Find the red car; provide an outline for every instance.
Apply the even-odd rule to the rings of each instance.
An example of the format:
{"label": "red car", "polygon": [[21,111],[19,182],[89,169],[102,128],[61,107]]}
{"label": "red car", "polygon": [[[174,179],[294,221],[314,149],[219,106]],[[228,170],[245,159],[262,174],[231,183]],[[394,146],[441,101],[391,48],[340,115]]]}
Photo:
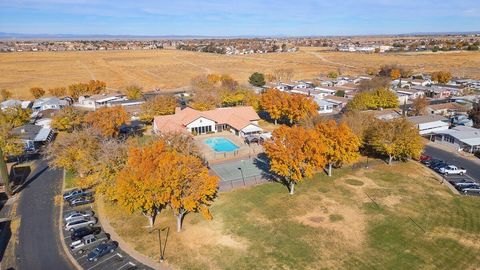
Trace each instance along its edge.
{"label": "red car", "polygon": [[433,157],[426,155],[422,154],[420,157],[419,161],[423,163],[425,163],[433,159],[431,158]]}

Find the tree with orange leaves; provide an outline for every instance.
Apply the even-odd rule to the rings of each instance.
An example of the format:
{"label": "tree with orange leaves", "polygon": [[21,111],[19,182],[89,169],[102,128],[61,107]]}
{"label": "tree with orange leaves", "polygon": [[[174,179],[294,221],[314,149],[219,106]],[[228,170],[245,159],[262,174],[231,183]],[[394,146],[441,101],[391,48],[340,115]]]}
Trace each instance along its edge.
{"label": "tree with orange leaves", "polygon": [[284,108],[284,102],[282,98],[283,92],[280,91],[276,89],[269,89],[261,95],[260,105],[262,109],[263,110],[268,113],[271,119],[274,120],[275,125],[276,125],[278,120],[282,117]]}
{"label": "tree with orange leaves", "polygon": [[318,114],[318,106],[316,102],[310,97],[304,95],[298,94],[292,94],[282,93],[286,96],[282,97],[286,100],[282,102],[288,105],[283,107],[285,116],[289,121],[291,125],[297,122],[308,117]]}
{"label": "tree with orange leaves", "polygon": [[113,107],[104,107],[97,110],[93,112],[88,113],[85,117],[85,122],[100,132],[103,137],[114,137],[118,136],[120,131],[120,127],[128,121],[127,113],[123,107],[119,106],[115,106]]}
{"label": "tree with orange leaves", "polygon": [[395,80],[401,77],[401,71],[398,69],[392,69],[390,72],[390,76],[392,80]]}
{"label": "tree with orange leaves", "polygon": [[314,130],[308,130],[302,127],[296,126],[293,127],[281,126],[273,132],[272,140],[265,143],[265,152],[270,160],[270,170],[274,173],[283,178],[284,182],[289,188],[290,194],[294,194],[294,190],[295,184],[301,182],[306,177],[311,177],[317,168],[321,168],[325,165],[326,161],[323,153],[327,150],[325,144]]}
{"label": "tree with orange leaves", "polygon": [[140,212],[148,218],[150,227],[153,227],[156,216],[167,204],[169,198],[167,191],[168,187],[164,177],[167,176],[171,169],[170,161],[165,157],[166,146],[163,141],[158,141],[153,144],[146,147],[132,147],[129,151],[127,163],[117,176],[115,184],[116,193],[115,198],[119,205],[130,212]]}
{"label": "tree with orange leaves", "polygon": [[208,220],[213,219],[208,207],[216,196],[219,178],[216,176],[209,175],[208,168],[204,166],[198,157],[186,155],[182,155],[176,152],[169,152],[166,158],[168,161],[166,165],[170,171],[165,176],[168,188],[168,204],[173,210],[177,218],[177,231],[180,232],[182,228],[182,222],[185,215],[190,212],[199,212]]}
{"label": "tree with orange leaves", "polygon": [[359,147],[362,145],[360,140],[345,123],[338,124],[333,120],[319,122],[315,128],[319,136],[326,146],[325,156],[328,167],[328,175],[332,176],[332,166],[340,167],[344,164],[348,164],[359,158]]}
{"label": "tree with orange leaves", "polygon": [[208,169],[202,164],[201,160],[197,157],[177,152],[161,139],[148,146],[131,148],[126,166],[120,172],[115,185],[118,192],[116,198],[120,205],[131,212],[139,211],[149,218],[150,226],[153,226],[156,215],[168,205],[172,208],[177,218],[177,231],[181,230],[183,217],[189,212],[200,212],[207,220],[212,218],[208,207],[216,195],[218,184],[218,177],[209,175]]}

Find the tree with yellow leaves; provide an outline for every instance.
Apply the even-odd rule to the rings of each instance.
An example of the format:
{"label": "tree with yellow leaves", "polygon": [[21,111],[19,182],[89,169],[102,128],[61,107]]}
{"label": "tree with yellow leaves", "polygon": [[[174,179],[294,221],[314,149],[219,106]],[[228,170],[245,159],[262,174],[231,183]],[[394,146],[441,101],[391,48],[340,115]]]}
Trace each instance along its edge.
{"label": "tree with yellow leaves", "polygon": [[53,118],[51,123],[51,127],[59,131],[64,131],[71,132],[78,128],[82,126],[83,121],[84,113],[78,110],[73,107],[65,107],[58,112]]}
{"label": "tree with yellow leaves", "polygon": [[56,140],[47,147],[44,154],[49,163],[49,165],[55,168],[63,168],[69,171],[74,171],[78,173],[81,178],[88,176],[95,168],[95,163],[97,159],[97,152],[100,147],[99,139],[95,132],[90,129],[83,130],[71,133],[63,133],[56,138]]}
{"label": "tree with yellow leaves", "polygon": [[373,96],[376,106],[376,108],[396,108],[399,106],[399,102],[398,98],[394,92],[386,88],[381,88],[374,91],[373,92]]}
{"label": "tree with yellow leaves", "polygon": [[377,120],[370,126],[366,133],[366,141],[367,145],[380,154],[385,155],[389,157],[388,164],[391,164],[394,159],[401,160],[405,160],[411,158],[419,158],[424,148],[424,144],[418,130],[414,125],[403,118],[386,121]]}
{"label": "tree with yellow leaves", "polygon": [[294,188],[296,184],[302,181],[306,177],[311,177],[316,169],[324,167],[326,161],[324,153],[327,149],[317,132],[313,130],[308,130],[302,127],[296,126],[292,127],[282,126],[272,132],[272,140],[265,143],[265,152],[270,160],[270,170],[274,173],[282,178],[289,189],[290,194],[294,194]]}
{"label": "tree with yellow leaves", "polygon": [[118,136],[120,131],[120,127],[125,124],[128,120],[127,113],[123,107],[119,106],[115,106],[113,107],[103,107],[93,112],[88,113],[85,117],[85,122],[96,130],[104,137],[114,137]]}
{"label": "tree with yellow leaves", "polygon": [[328,165],[328,175],[332,176],[332,166],[341,167],[342,165],[351,163],[358,159],[359,155],[359,148],[361,144],[360,140],[345,123],[338,124],[333,120],[319,122],[315,128],[322,141],[323,141],[326,147],[325,154],[326,161]]}
{"label": "tree with yellow leaves", "polygon": [[60,97],[64,97],[66,95],[67,91],[68,90],[64,87],[54,87],[56,88],[52,88],[48,89],[49,94],[53,96]]}
{"label": "tree with yellow leaves", "polygon": [[35,99],[38,99],[42,97],[45,93],[44,89],[40,87],[32,87],[31,89],[30,87],[30,92]]}
{"label": "tree with yellow leaves", "polygon": [[5,101],[12,97],[12,92],[8,91],[10,90],[5,89],[1,89],[0,92],[1,101]]}
{"label": "tree with yellow leaves", "polygon": [[432,76],[432,80],[443,84],[447,83],[451,80],[452,76],[450,72],[442,71],[436,71],[438,72],[434,72],[430,75]]}
{"label": "tree with yellow leaves", "polygon": [[145,122],[152,123],[154,116],[173,114],[177,105],[177,101],[175,97],[168,95],[157,95],[144,103],[141,107],[140,119]]}
{"label": "tree with yellow leaves", "polygon": [[143,94],[143,91],[141,87],[134,85],[130,85],[125,88],[125,92],[127,96],[128,99],[134,100],[142,98]]}

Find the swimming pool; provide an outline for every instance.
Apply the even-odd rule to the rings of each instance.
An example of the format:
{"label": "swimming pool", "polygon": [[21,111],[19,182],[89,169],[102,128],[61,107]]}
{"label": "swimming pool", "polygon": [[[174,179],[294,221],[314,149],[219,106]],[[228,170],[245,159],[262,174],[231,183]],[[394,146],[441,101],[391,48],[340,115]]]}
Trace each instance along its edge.
{"label": "swimming pool", "polygon": [[214,150],[216,152],[231,152],[236,150],[240,148],[239,147],[229,140],[225,138],[221,137],[213,137],[205,140],[204,143]]}

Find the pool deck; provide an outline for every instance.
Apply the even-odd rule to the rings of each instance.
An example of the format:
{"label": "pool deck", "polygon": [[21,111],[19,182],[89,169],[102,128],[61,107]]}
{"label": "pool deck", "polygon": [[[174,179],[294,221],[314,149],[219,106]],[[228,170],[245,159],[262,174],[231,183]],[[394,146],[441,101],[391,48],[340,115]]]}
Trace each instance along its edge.
{"label": "pool deck", "polygon": [[[228,160],[232,160],[246,158],[250,158],[255,156],[263,152],[263,147],[255,143],[250,145],[250,146],[244,142],[243,138],[235,135],[229,132],[220,132],[218,133],[206,134],[202,135],[194,136],[194,139],[203,157],[210,163],[215,163],[222,162]],[[229,140],[240,148],[232,152],[216,152],[209,146],[204,143],[204,140],[213,137],[221,137],[225,138]]]}

